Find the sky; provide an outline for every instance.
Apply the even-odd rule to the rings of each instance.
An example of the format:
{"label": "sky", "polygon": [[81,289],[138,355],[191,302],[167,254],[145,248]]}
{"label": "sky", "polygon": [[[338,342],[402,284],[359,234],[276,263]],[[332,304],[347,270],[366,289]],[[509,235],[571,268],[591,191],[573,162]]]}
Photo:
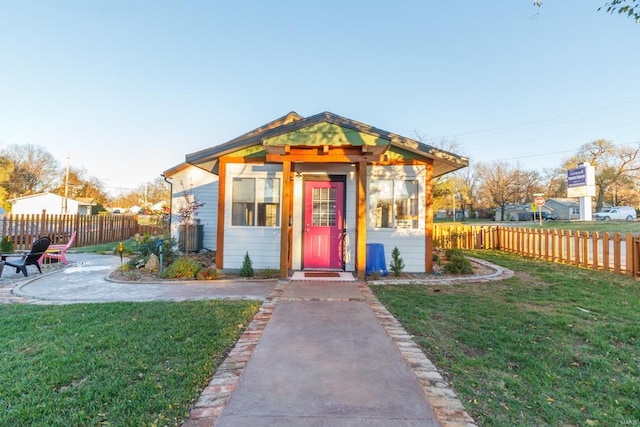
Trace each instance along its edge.
{"label": "sky", "polygon": [[327,111],[411,138],[424,138],[426,142],[455,141],[456,153],[468,157],[472,163],[506,161],[526,170],[558,167],[582,145],[603,137],[617,145],[640,144],[640,25],[628,18],[597,10],[606,0],[546,0],[537,8],[532,0],[472,1],[289,1],[113,0],[105,1],[0,0],[0,146],[31,144],[46,148],[64,167],[67,162],[102,180],[108,193],[116,195],[157,179],[164,171],[183,162],[187,154],[218,145],[293,111],[305,117]]}

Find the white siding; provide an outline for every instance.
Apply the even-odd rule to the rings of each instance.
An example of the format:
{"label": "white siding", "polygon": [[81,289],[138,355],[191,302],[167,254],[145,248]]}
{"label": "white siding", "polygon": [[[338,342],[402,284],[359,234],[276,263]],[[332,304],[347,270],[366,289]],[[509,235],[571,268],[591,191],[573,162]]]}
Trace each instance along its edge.
{"label": "white siding", "polygon": [[[251,259],[253,268],[257,269],[272,268],[280,269],[280,227],[235,226],[231,226],[232,190],[233,177],[275,177],[281,180],[280,190],[283,187],[281,165],[241,164],[227,164],[225,199],[225,225],[224,248],[224,269],[241,269],[246,252]],[[281,210],[277,214],[281,216]]]}
{"label": "white siding", "polygon": [[185,190],[192,193],[201,202],[206,203],[198,212],[197,217],[204,226],[203,247],[210,250],[216,250],[217,232],[218,192],[218,177],[199,168],[190,166],[185,169],[178,172],[171,176],[172,182],[172,202],[171,206],[172,214],[172,221],[171,234],[174,239],[178,240],[178,228],[180,224],[180,219],[176,213],[179,206],[184,200],[183,198]]}
{"label": "white siding", "polygon": [[[41,214],[44,209],[47,214],[54,215],[64,214],[64,197],[50,193],[44,193],[16,199],[12,204],[11,214]],[[67,201],[67,213],[73,215],[78,214],[78,210],[79,202],[69,198]]]}
{"label": "white siding", "polygon": [[368,170],[369,180],[380,179],[390,179],[417,180],[419,187],[419,198],[418,202],[419,212],[418,229],[373,228],[369,226],[369,203],[367,203],[367,243],[380,243],[384,245],[385,261],[388,270],[391,259],[391,253],[396,246],[400,252],[400,256],[405,263],[405,272],[424,272],[425,268],[425,218],[426,212],[425,203],[426,170],[425,166],[370,166]]}
{"label": "white siding", "polygon": [[384,230],[381,229],[375,230],[367,230],[367,243],[380,243],[384,245],[385,263],[388,271],[391,260],[391,253],[396,246],[400,252],[400,256],[403,260],[405,264],[405,272],[425,272],[425,241],[424,230],[392,230],[394,229]]}

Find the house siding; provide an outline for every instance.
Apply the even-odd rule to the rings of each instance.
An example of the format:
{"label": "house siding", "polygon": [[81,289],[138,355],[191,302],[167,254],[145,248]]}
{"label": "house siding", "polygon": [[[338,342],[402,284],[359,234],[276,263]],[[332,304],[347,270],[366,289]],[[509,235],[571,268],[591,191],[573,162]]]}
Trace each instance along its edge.
{"label": "house siding", "polygon": [[[42,210],[46,210],[47,214],[57,215],[64,214],[64,204],[65,198],[56,194],[48,193],[47,193],[24,197],[15,200],[12,204],[11,211],[12,214],[42,214]],[[78,212],[79,202],[69,198],[67,201],[67,214],[77,214]]]}
{"label": "house siding", "polygon": [[377,179],[396,180],[416,180],[418,184],[418,227],[411,229],[375,228],[370,226],[369,220],[370,216],[370,209],[369,200],[367,200],[367,243],[379,243],[384,245],[385,261],[388,268],[391,258],[391,253],[396,246],[404,263],[406,272],[425,272],[425,218],[426,214],[425,201],[426,175],[426,166],[413,166],[368,166],[368,185]]}
{"label": "house siding", "polygon": [[199,210],[196,218],[204,225],[203,247],[212,251],[216,251],[217,231],[217,219],[218,205],[217,201],[218,195],[218,177],[211,173],[202,170],[196,167],[191,166],[172,175],[172,201],[171,205],[172,213],[172,221],[171,234],[174,239],[178,240],[178,230],[181,223],[180,219],[177,213],[179,208],[184,201],[183,199],[185,191],[191,192],[198,200],[206,204]]}
{"label": "house siding", "polygon": [[[254,177],[258,178],[275,177],[280,179],[280,188],[282,192],[282,170],[281,165],[249,164],[228,164],[226,168],[225,211],[225,225],[223,269],[241,269],[246,252],[252,260],[252,266],[257,269],[274,268],[279,268],[280,260],[280,227],[232,226],[231,220],[233,177]],[[281,215],[280,209],[277,215]],[[282,203],[282,194],[280,198]]]}

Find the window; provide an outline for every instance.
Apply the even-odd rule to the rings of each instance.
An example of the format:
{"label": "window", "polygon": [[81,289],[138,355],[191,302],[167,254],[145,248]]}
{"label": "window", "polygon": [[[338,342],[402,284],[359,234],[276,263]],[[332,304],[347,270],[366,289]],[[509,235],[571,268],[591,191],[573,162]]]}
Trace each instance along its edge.
{"label": "window", "polygon": [[371,181],[369,186],[370,226],[376,228],[418,228],[418,215],[419,209],[418,186],[418,182],[414,180],[378,180]]}
{"label": "window", "polygon": [[237,226],[251,226],[274,227],[279,226],[279,209],[280,187],[280,179],[276,178],[233,178],[232,193],[232,225]]}
{"label": "window", "polygon": [[313,226],[336,226],[336,192],[335,188],[313,188],[312,195],[312,222]]}

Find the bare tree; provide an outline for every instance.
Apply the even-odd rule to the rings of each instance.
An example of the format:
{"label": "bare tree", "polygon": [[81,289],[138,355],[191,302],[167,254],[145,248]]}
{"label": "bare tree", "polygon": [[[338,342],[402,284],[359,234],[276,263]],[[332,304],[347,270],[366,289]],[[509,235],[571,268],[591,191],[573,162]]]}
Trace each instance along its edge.
{"label": "bare tree", "polygon": [[481,182],[480,189],[480,194],[491,204],[495,207],[499,207],[501,211],[501,218],[505,218],[506,205],[516,203],[523,203],[531,199],[532,193],[540,188],[536,182],[539,180],[537,172],[522,170],[517,166],[512,166],[508,163],[503,161],[495,161],[489,164],[478,164],[478,175]]}
{"label": "bare tree", "polygon": [[16,197],[39,193],[54,190],[59,184],[60,170],[58,162],[47,150],[40,146],[28,144],[26,145],[11,145],[2,151],[1,155],[11,161],[13,168],[10,179],[4,182],[3,185],[9,197]]}
{"label": "bare tree", "polygon": [[575,168],[580,163],[587,163],[595,167],[596,200],[596,209],[600,211],[606,201],[615,205],[619,201],[617,197],[626,188],[634,188],[634,179],[640,172],[640,144],[634,147],[630,146],[616,146],[610,141],[603,139],[599,139],[583,145],[575,156],[567,160],[565,165],[568,169]]}

